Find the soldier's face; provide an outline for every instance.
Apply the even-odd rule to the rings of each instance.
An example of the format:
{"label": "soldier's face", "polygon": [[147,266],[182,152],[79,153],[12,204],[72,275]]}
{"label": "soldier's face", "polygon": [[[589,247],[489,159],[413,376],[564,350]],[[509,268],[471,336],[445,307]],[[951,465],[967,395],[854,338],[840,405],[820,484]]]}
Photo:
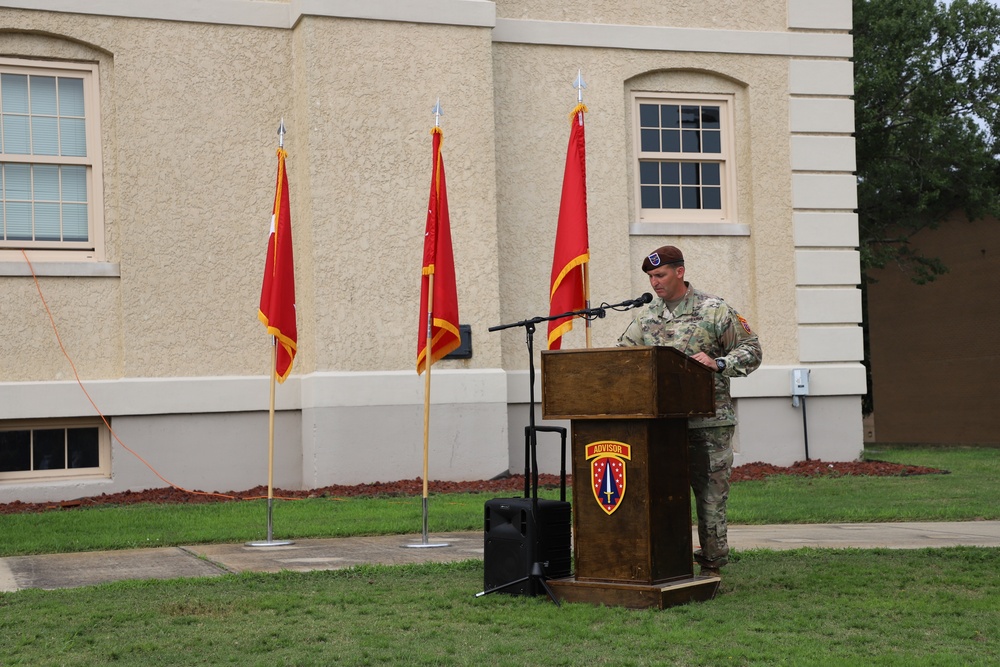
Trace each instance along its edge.
{"label": "soldier's face", "polygon": [[671,264],[655,268],[648,272],[651,286],[655,293],[661,298],[668,301],[680,299],[684,294],[687,288],[684,282],[684,265]]}

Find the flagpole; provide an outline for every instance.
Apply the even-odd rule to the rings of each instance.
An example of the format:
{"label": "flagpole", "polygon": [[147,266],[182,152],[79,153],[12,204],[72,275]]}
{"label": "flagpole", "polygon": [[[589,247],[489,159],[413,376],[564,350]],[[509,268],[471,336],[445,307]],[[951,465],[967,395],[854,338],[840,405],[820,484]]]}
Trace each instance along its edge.
{"label": "flagpole", "polygon": [[[589,261],[584,263],[581,268],[583,272],[583,280],[585,299],[585,308],[590,311],[590,292],[589,269]],[[586,335],[586,348],[592,348],[591,328],[591,318],[585,318],[586,325],[585,329]]]}
{"label": "flagpole", "polygon": [[[422,504],[422,539],[420,543],[409,543],[402,546],[412,548],[446,547],[451,545],[447,543],[430,543],[428,526],[429,484],[429,432],[432,353],[433,328],[434,282],[434,273],[429,273],[428,278],[426,324],[426,335],[424,357],[424,368],[425,372],[424,393],[423,467]],[[435,127],[439,127],[440,117],[442,113],[439,97],[433,110],[435,117]]]}
{"label": "flagpole", "polygon": [[[273,542],[273,468],[274,446],[274,429],[276,382],[276,374],[272,371],[270,375],[269,424],[268,471],[267,518],[267,543]],[[271,369],[275,368],[277,359],[277,338],[272,336]]]}
{"label": "flagpole", "polygon": [[[584,114],[587,110],[582,101],[582,88],[586,86],[580,73],[572,85],[578,90],[578,103],[568,115],[570,133],[567,148],[565,168],[560,199],[549,293],[549,314],[553,316],[564,311],[585,312],[590,310],[590,294],[588,265],[590,260],[587,220]],[[560,349],[565,336],[574,326],[575,316],[553,317],[548,320],[548,349]],[[585,318],[586,348],[592,348],[592,327],[589,319]]]}
{"label": "flagpole", "polygon": [[270,382],[269,414],[268,461],[267,504],[266,527],[266,541],[246,542],[247,546],[255,547],[284,546],[290,545],[295,542],[288,540],[273,541],[273,474],[275,418],[276,372],[275,372],[277,357],[277,338],[272,335],[272,344]]}
{"label": "flagpole", "polygon": [[[272,335],[272,347],[270,381],[269,416],[269,444],[267,514],[267,543],[273,543],[273,471],[274,437],[275,400],[276,388],[277,348],[277,338]],[[279,149],[283,149],[283,142],[285,131],[283,117],[278,128],[279,144]]]}
{"label": "flagpole", "polygon": [[[272,371],[270,382],[269,419],[268,481],[267,512],[267,543],[273,543],[273,483],[274,435],[276,380],[276,374]],[[276,366],[277,356],[277,337],[272,337],[272,343],[271,365],[272,369]]]}
{"label": "flagpole", "polygon": [[[585,309],[590,310],[590,292],[589,269],[589,260],[582,265],[582,273],[585,303]],[[578,94],[578,106],[583,105],[583,89],[587,87],[582,75],[582,69],[578,69],[578,76],[573,85]],[[592,339],[591,334],[592,322],[590,318],[585,318],[586,345],[587,349],[592,347]],[[578,112],[578,121],[582,126],[583,120],[583,109]]]}
{"label": "flagpole", "polygon": [[430,409],[431,373],[432,364],[430,363],[431,357],[433,321],[434,274],[429,274],[428,279],[428,307],[426,327],[427,332],[424,361],[425,367],[424,429],[423,434],[423,456],[422,519],[422,545],[428,545],[428,507],[429,485],[428,479],[429,471],[429,431]]}
{"label": "flagpole", "polygon": [[[279,546],[286,546],[294,543],[287,540],[273,541],[273,479],[275,403],[277,368],[277,337],[272,335],[272,346],[270,366],[269,426],[268,431],[268,471],[267,494],[266,541],[248,542],[247,546],[256,547]],[[283,149],[283,139],[286,132],[282,117],[278,130],[279,142],[279,149]]]}

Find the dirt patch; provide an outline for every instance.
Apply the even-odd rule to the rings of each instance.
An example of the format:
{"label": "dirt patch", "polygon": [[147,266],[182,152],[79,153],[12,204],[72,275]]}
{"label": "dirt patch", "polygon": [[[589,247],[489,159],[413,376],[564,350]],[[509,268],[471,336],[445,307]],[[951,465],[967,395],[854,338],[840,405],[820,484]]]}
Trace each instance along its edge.
{"label": "dirt patch", "polygon": [[784,467],[758,462],[741,465],[733,469],[732,481],[760,480],[773,475],[790,475],[810,477],[823,476],[905,476],[935,474],[948,474],[948,471],[927,467],[906,465],[874,460],[849,462],[828,463],[818,460],[798,461],[790,466]]}
{"label": "dirt patch", "polygon": [[[28,513],[71,508],[103,506],[117,506],[140,503],[157,504],[187,504],[217,502],[229,502],[267,498],[267,489],[263,485],[239,492],[214,493],[184,490],[170,487],[101,495],[54,503],[25,503],[18,501],[0,505],[0,514]],[[876,461],[826,463],[818,460],[798,462],[786,467],[763,463],[747,463],[733,469],[732,482],[760,480],[773,475],[818,476],[903,476],[947,473],[938,469]],[[315,489],[299,491],[274,489],[274,498],[305,498],[328,497],[333,498],[423,496],[423,484],[419,478],[400,481],[353,485],[334,485]],[[513,475],[502,479],[460,482],[434,481],[429,482],[429,492],[433,494],[454,493],[458,492],[521,495],[524,489],[524,475]],[[538,479],[540,488],[559,488],[558,475],[540,474]]]}

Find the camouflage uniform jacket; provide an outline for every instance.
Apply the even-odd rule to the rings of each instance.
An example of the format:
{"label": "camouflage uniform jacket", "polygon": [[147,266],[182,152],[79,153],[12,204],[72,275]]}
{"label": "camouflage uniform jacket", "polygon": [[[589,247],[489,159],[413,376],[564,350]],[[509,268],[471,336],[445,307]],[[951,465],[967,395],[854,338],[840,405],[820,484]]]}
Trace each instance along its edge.
{"label": "camouflage uniform jacket", "polygon": [[747,375],[760,366],[762,359],[762,351],[757,335],[752,332],[747,321],[721,298],[697,290],[689,285],[687,294],[671,313],[662,299],[656,298],[647,306],[640,310],[618,341],[618,346],[670,346],[690,356],[702,351],[714,359],[725,359],[726,369],[715,374],[715,391],[716,413],[713,417],[690,418],[689,423],[690,428],[704,428],[737,424],[730,390],[730,378]]}

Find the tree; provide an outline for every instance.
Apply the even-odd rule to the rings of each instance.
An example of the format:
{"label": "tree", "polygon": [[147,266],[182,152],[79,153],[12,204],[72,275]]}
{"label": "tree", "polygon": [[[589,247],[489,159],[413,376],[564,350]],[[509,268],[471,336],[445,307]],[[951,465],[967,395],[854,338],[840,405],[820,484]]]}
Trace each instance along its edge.
{"label": "tree", "polygon": [[938,258],[924,256],[911,248],[909,241],[920,230],[937,225],[958,210],[969,219],[1000,214],[1000,9],[985,0],[956,0],[950,5],[929,0],[854,0],[854,24],[856,127],[861,266],[867,282],[869,270],[897,262],[919,283],[927,282],[948,270]]}
{"label": "tree", "polygon": [[873,281],[871,271],[895,262],[920,285],[948,271],[939,258],[926,256],[910,247],[910,239],[924,228],[934,228],[958,210],[971,220],[989,214],[1000,215],[1000,9],[984,0],[954,0],[950,5],[929,0],[853,0],[856,134],[865,367],[868,375],[868,389],[862,403],[864,415],[873,411],[867,300],[868,285]]}

